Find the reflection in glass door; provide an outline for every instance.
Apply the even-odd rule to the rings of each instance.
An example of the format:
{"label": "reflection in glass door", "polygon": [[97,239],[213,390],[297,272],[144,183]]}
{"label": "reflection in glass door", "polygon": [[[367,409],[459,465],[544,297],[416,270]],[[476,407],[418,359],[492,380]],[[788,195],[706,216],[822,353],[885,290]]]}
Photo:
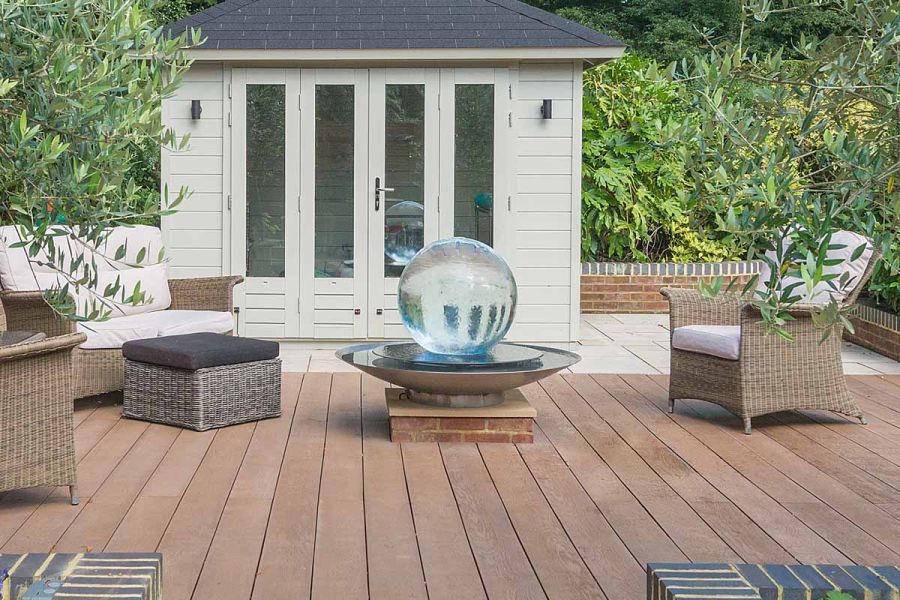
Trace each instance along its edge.
{"label": "reflection in glass door", "polygon": [[425,198],[424,182],[425,170],[425,84],[385,84],[385,125],[384,138],[385,166],[385,185],[391,185],[384,193],[384,277],[399,277],[403,269],[424,244]]}
{"label": "reflection in glass door", "polygon": [[314,263],[315,278],[352,278],[354,273],[354,129],[354,85],[328,85],[316,84],[315,89],[315,235]]}
{"label": "reflection in glass door", "polygon": [[438,71],[425,69],[372,69],[370,73],[370,146],[369,169],[372,203],[369,213],[370,278],[368,336],[373,337],[406,337],[396,307],[397,281],[404,268],[418,251],[437,236],[438,184],[437,171],[437,111]]}

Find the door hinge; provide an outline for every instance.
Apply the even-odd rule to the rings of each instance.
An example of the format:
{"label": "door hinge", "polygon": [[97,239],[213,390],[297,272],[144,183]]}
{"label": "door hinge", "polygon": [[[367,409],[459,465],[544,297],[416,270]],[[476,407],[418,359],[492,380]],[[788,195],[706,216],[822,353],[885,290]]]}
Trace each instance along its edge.
{"label": "door hinge", "polygon": [[437,107],[440,112],[441,109],[441,95],[442,94],[438,93],[437,98]]}
{"label": "door hinge", "polygon": [[297,308],[298,313],[301,313],[302,311],[302,301],[298,297]]}
{"label": "door hinge", "polygon": [[229,195],[227,195],[227,210],[231,211],[232,209],[232,197],[229,193]]}
{"label": "door hinge", "polygon": [[298,110],[302,110],[302,95],[298,94]]}
{"label": "door hinge", "polygon": [[508,86],[508,93],[509,99],[512,99],[513,97],[512,86],[510,83]]}
{"label": "door hinge", "polygon": [[227,87],[227,96],[229,99],[232,98],[232,84],[229,83]]}
{"label": "door hinge", "polygon": [[509,195],[508,198],[508,211],[511,211],[511,195]]}
{"label": "door hinge", "polygon": [[508,115],[508,122],[510,129],[513,125],[513,119],[512,112],[509,112]]}
{"label": "door hinge", "polygon": [[228,113],[227,122],[228,126],[231,127],[232,125],[232,116],[231,112]]}
{"label": "door hinge", "polygon": [[441,210],[440,195],[438,195],[436,199],[436,205],[438,214],[439,214]]}
{"label": "door hinge", "polygon": [[302,196],[298,194],[297,201],[297,209],[298,213],[302,212]]}

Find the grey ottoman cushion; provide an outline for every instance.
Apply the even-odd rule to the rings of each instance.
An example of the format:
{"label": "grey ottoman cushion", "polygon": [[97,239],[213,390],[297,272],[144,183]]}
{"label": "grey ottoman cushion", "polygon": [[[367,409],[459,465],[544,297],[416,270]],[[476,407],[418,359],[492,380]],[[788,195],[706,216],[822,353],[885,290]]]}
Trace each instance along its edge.
{"label": "grey ottoman cushion", "polygon": [[192,370],[273,359],[279,356],[279,345],[275,342],[210,333],[195,333],[186,335],[168,336],[129,341],[122,345],[122,351],[125,358],[133,361],[188,370]]}

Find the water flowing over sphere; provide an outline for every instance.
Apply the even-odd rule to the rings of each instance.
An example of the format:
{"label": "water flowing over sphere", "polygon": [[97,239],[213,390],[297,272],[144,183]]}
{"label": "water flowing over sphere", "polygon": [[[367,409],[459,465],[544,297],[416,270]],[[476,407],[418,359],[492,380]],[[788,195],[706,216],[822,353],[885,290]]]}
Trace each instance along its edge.
{"label": "water flowing over sphere", "polygon": [[506,262],[487,245],[472,239],[457,237],[434,242],[422,249],[406,266],[399,281],[398,308],[404,324],[416,342],[428,351],[439,354],[476,355],[485,353],[498,343],[508,331],[513,321],[517,299],[517,288],[512,271]]}

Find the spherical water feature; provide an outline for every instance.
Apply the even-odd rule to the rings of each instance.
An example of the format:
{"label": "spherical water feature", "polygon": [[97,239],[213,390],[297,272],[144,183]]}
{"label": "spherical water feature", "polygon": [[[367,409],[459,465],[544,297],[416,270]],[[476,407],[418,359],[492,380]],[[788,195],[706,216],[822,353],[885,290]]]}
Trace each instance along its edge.
{"label": "spherical water feature", "polygon": [[398,292],[398,308],[404,324],[418,344],[432,353],[450,355],[481,355],[487,353],[506,335],[513,321],[517,299],[517,287],[512,271],[506,262],[487,245],[467,238],[450,238],[430,244],[417,253],[405,268],[400,278]]}

